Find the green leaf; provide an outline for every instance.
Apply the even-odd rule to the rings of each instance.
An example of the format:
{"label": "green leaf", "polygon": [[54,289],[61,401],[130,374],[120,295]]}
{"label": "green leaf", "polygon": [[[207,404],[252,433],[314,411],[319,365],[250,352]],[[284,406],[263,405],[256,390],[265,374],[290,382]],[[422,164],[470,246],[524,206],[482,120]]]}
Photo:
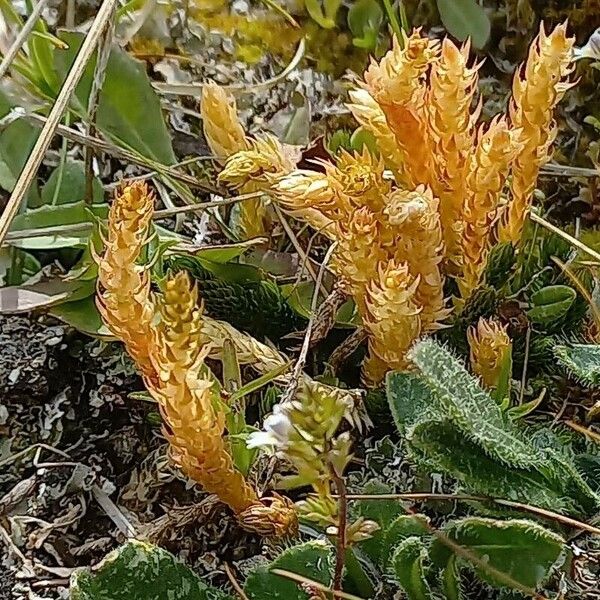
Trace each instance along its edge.
{"label": "green leaf", "polygon": [[507,409],[506,412],[510,419],[513,421],[523,418],[533,412],[541,403],[545,395],[546,390],[544,389],[537,397],[532,400],[519,405],[513,406]]}
{"label": "green leaf", "polygon": [[[57,194],[55,204],[71,204],[85,200],[86,180],[83,163],[79,161],[71,161],[66,162],[62,170],[62,179],[57,193],[57,187],[61,178],[59,166],[53,171],[42,189],[40,204],[52,204],[56,193]],[[104,195],[104,191],[101,183],[97,177],[93,177],[93,198],[94,202],[102,202]],[[38,205],[34,203],[29,203],[32,208]]]}
{"label": "green leaf", "polygon": [[463,41],[470,37],[474,47],[479,49],[483,48],[489,39],[491,27],[490,21],[484,9],[474,0],[437,0],[437,4],[442,22],[450,34],[458,40]]}
{"label": "green leaf", "polygon": [[548,324],[560,318],[566,314],[573,304],[577,296],[576,292],[573,288],[563,285],[553,285],[542,288],[532,295],[530,300],[533,307],[528,310],[527,314],[533,322],[541,324]]}
{"label": "green leaf", "polygon": [[354,37],[353,44],[358,47],[370,49],[374,49],[377,43],[377,39],[384,17],[382,8],[377,0],[359,0],[352,4],[347,16],[348,25]]}
{"label": "green leaf", "polygon": [[[99,129],[119,145],[135,150],[146,158],[155,160],[165,165],[173,164],[176,160],[171,143],[171,139],[164,120],[159,99],[152,87],[146,71],[145,64],[133,58],[126,52],[115,46],[111,51],[106,70],[104,82],[99,96],[96,122]],[[62,31],[59,37],[68,44],[68,50],[55,50],[55,64],[57,72],[64,77],[72,64],[83,41],[83,35],[79,33]],[[96,63],[96,54],[89,62],[81,80],[76,89],[75,96],[79,112],[86,111]]]}
{"label": "green leaf", "polygon": [[147,543],[138,541],[130,541],[117,550],[111,553],[94,570],[86,569],[76,570],[71,578],[71,600],[166,600],[231,600],[230,596],[203,583],[194,572],[165,550]]}
{"label": "green leaf", "polygon": [[351,149],[351,133],[344,129],[338,129],[332,134],[327,143],[327,149],[329,153],[333,155],[337,154],[339,150],[345,149]]}
{"label": "green leaf", "polygon": [[[2,128],[0,135],[0,187],[9,192],[13,190],[16,181],[39,135],[39,130],[21,118]],[[14,106],[2,90],[0,88],[0,118],[5,117]],[[33,182],[27,194],[27,203],[36,202],[39,196],[36,182]]]}
{"label": "green leaf", "polygon": [[[384,547],[383,544],[385,533],[388,528],[399,515],[403,515],[405,511],[401,504],[395,500],[372,499],[374,500],[360,500],[354,503],[353,510],[353,514],[375,522],[379,525],[380,529],[370,538],[360,543],[359,549],[376,564],[380,563],[381,558]],[[365,484],[362,493],[369,495],[391,493],[394,491],[389,485],[377,480],[371,480]]]}
{"label": "green leaf", "polygon": [[289,101],[289,105],[281,114],[281,119],[286,119],[286,123],[280,139],[286,144],[306,146],[310,143],[310,132],[311,116],[310,103],[307,97],[299,92],[294,92]]}
{"label": "green leaf", "polygon": [[[30,35],[28,39],[27,44],[32,63],[38,76],[38,84],[44,93],[51,96],[58,87],[58,79],[55,71],[53,67],[53,55],[55,48],[54,44],[48,36],[48,29],[43,18],[38,18],[34,26],[33,31],[42,35]],[[31,3],[27,2],[31,7]]]}
{"label": "green leaf", "polygon": [[532,467],[540,465],[540,459],[520,436],[518,431],[509,423],[504,421],[500,408],[491,396],[465,368],[462,363],[447,350],[431,339],[416,343],[408,356],[418,368],[426,385],[433,393],[432,397],[439,405],[438,412],[444,415],[483,449],[508,465],[516,467]]}
{"label": "green leaf", "polygon": [[254,246],[264,243],[265,238],[254,238],[252,239],[228,244],[224,244],[212,247],[203,247],[193,253],[195,257],[204,259],[213,263],[218,263],[223,264],[232,261],[245,253]]}
{"label": "green leaf", "polygon": [[269,384],[278,377],[290,369],[293,362],[289,361],[279,366],[278,366],[259,377],[250,381],[231,394],[229,399],[231,403],[235,403],[245,396],[254,392]]}
{"label": "green leaf", "polygon": [[460,582],[460,576],[458,567],[456,557],[452,556],[443,570],[442,575],[442,588],[446,596],[446,600],[462,600],[463,598]]}
{"label": "green leaf", "polygon": [[[7,275],[9,273],[13,259],[12,252],[9,247],[2,247],[0,250],[0,286],[4,286],[7,285]],[[24,280],[36,274],[41,269],[41,265],[37,258],[28,253],[23,252],[23,256],[22,275]]]}
{"label": "green leaf", "polygon": [[77,330],[92,337],[105,338],[112,338],[114,337],[110,331],[104,324],[100,315],[96,307],[94,295],[90,295],[79,300],[69,302],[65,302],[52,307],[48,313]]}
{"label": "green leaf", "polygon": [[428,553],[422,540],[417,537],[408,537],[399,544],[394,553],[391,562],[396,579],[406,594],[408,600],[432,600],[432,595],[425,578],[424,569],[424,562],[428,557]]}
{"label": "green leaf", "polygon": [[[442,531],[443,535],[471,553],[494,569],[508,576],[522,586],[537,589],[547,578],[550,570],[558,559],[565,545],[564,540],[558,535],[531,521],[517,519],[505,521],[476,517],[468,517],[451,522]],[[453,550],[437,537],[432,543],[430,552],[431,560],[443,569],[453,555]],[[482,567],[470,565],[482,579],[491,584],[500,587],[507,585],[488,570]]]}
{"label": "green leaf", "polygon": [[599,134],[600,132],[600,120],[593,116],[594,115],[589,115],[584,118],[584,123],[588,124],[594,127]]}
{"label": "green leaf", "polygon": [[352,134],[350,140],[350,148],[358,152],[362,152],[364,146],[368,149],[371,155],[375,156],[379,156],[379,150],[377,144],[377,140],[371,132],[362,127],[358,127]]}
{"label": "green leaf", "polygon": [[389,372],[386,378],[386,385],[387,397],[391,412],[397,427],[400,431],[404,431],[406,427],[415,422],[432,403],[432,392],[421,379],[418,375],[409,373],[399,372]]}
{"label": "green leaf", "polygon": [[[247,476],[253,463],[258,453],[258,448],[249,448],[247,444],[250,433],[257,431],[255,427],[246,426],[244,430],[239,432],[234,435],[229,434],[228,439],[230,445],[232,457],[236,468],[245,476]],[[243,419],[243,415],[240,415],[240,420]]]}
{"label": "green leaf", "polygon": [[600,345],[590,344],[575,344],[570,346],[561,345],[554,348],[555,355],[558,360],[569,372],[573,377],[582,383],[592,387],[596,387],[600,385]]}
{"label": "green leaf", "polygon": [[333,549],[330,543],[323,540],[315,540],[292,547],[285,551],[267,567],[260,567],[249,575],[244,586],[244,591],[250,600],[308,600],[309,596],[298,584],[277,574],[271,573],[271,569],[282,569],[308,578],[329,587],[332,581],[332,576],[335,562]]}
{"label": "green leaf", "polygon": [[[314,292],[314,282],[310,281],[306,281],[298,284],[293,283],[285,284],[280,287],[281,291],[286,298],[288,304],[297,314],[309,319],[311,314],[311,305]],[[350,325],[354,327],[358,318],[353,300],[348,300],[338,310],[335,321],[338,326]]]}
{"label": "green leaf", "polygon": [[99,204],[88,206],[85,202],[81,201],[72,204],[46,205],[33,209],[29,209],[12,220],[10,231],[12,232],[50,227],[57,227],[70,225],[85,224],[90,225],[77,231],[41,236],[33,236],[29,238],[11,241],[11,245],[25,249],[54,249],[86,245],[92,232],[92,226],[95,218],[106,218],[108,214],[108,204]]}
{"label": "green leaf", "polygon": [[335,28],[337,12],[341,4],[341,0],[313,0],[304,0],[305,7],[312,19],[325,29]]}
{"label": "green leaf", "polygon": [[[407,433],[408,441],[417,458],[425,462],[430,468],[439,469],[464,484],[469,492],[498,497],[529,503],[558,511],[571,509],[572,505],[564,495],[564,489],[554,490],[551,484],[540,472],[509,466],[489,455],[477,444],[467,437],[450,422],[425,421],[415,424]],[[551,466],[546,464],[547,470]]]}
{"label": "green leaf", "polygon": [[414,515],[400,515],[391,523],[384,533],[380,562],[382,570],[386,569],[390,558],[394,553],[397,547],[406,539],[410,537],[421,537],[427,535],[429,532],[428,524],[429,520],[425,515],[418,514]]}

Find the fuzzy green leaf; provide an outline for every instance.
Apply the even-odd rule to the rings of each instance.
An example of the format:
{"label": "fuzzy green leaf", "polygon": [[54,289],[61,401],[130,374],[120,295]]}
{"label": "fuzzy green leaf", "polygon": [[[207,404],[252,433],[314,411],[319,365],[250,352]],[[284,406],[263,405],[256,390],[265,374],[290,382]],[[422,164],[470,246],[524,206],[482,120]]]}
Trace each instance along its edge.
{"label": "fuzzy green leaf", "polygon": [[216,589],[205,585],[194,572],[165,550],[147,543],[138,541],[130,541],[119,549],[111,553],[94,570],[84,569],[75,571],[71,578],[71,600],[164,600],[168,598],[172,600],[231,600],[230,596]]}
{"label": "fuzzy green leaf", "polygon": [[[467,517],[448,524],[442,532],[448,539],[464,548],[495,570],[508,576],[518,584],[535,589],[547,579],[550,569],[556,562],[564,547],[564,540],[556,534],[533,522],[525,520],[512,520],[504,521],[475,517]],[[430,554],[432,561],[441,568],[445,567],[454,554],[450,546],[443,543],[442,538],[436,538],[432,543]],[[501,587],[508,584],[485,567],[471,565],[480,577],[492,585]]]}
{"label": "fuzzy green leaf", "polygon": [[424,515],[418,514],[416,515],[400,515],[391,523],[384,533],[380,561],[381,568],[385,570],[390,558],[394,553],[397,547],[406,539],[410,537],[420,537],[429,534],[428,521],[430,520]]}
{"label": "fuzzy green leaf", "polygon": [[396,580],[405,592],[408,600],[431,600],[432,596],[424,574],[424,563],[428,556],[427,550],[422,540],[417,537],[408,537],[401,542],[397,547],[392,557],[391,562]]}
{"label": "fuzzy green leaf", "polygon": [[441,584],[447,600],[462,600],[463,598],[460,582],[460,575],[455,555],[449,558],[449,560],[442,573]]}
{"label": "fuzzy green leaf", "polygon": [[410,352],[409,357],[419,369],[423,381],[432,393],[432,399],[439,404],[439,412],[443,414],[465,434],[498,460],[515,467],[529,467],[540,466],[540,460],[526,443],[521,440],[516,429],[504,421],[500,407],[490,395],[453,355],[434,341],[430,339],[417,343]]}
{"label": "fuzzy green leaf", "polygon": [[600,345],[588,344],[575,344],[571,346],[560,345],[554,348],[555,356],[574,378],[586,385],[593,387],[600,386]]}
{"label": "fuzzy green leaf", "polygon": [[[383,549],[383,540],[387,529],[394,521],[398,516],[404,514],[405,510],[400,503],[395,500],[362,500],[355,502],[353,508],[355,516],[361,516],[378,524],[380,528],[372,537],[360,543],[360,550],[370,558],[375,564],[379,564]],[[377,480],[373,480],[366,483],[361,493],[372,495],[377,494],[393,493],[393,489],[389,485]]]}
{"label": "fuzzy green leaf", "polygon": [[248,576],[244,587],[244,591],[250,600],[308,600],[308,594],[300,588],[298,584],[286,578],[270,572],[271,569],[282,569],[301,575],[326,586],[330,586],[335,562],[333,548],[329,543],[322,540],[317,540],[304,543],[285,550],[282,554],[267,567],[259,567]]}
{"label": "fuzzy green leaf", "polygon": [[433,403],[431,390],[425,384],[418,375],[400,372],[389,372],[386,378],[386,389],[389,406],[396,425],[401,432],[408,426],[416,421]]}
{"label": "fuzzy green leaf", "polygon": [[564,490],[554,490],[542,474],[536,470],[522,469],[508,466],[490,456],[476,443],[468,438],[448,421],[437,422],[433,421],[424,421],[417,424],[407,431],[407,436],[412,449],[416,456],[434,468],[439,469],[463,483],[471,492],[525,502],[559,511],[572,508],[572,504],[564,496]]}

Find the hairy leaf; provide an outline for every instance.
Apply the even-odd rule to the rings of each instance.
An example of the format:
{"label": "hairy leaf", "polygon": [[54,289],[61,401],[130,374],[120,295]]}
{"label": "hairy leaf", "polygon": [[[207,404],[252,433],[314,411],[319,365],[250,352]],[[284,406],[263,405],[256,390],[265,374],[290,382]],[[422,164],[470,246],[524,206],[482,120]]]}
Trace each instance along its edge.
{"label": "hairy leaf", "polygon": [[428,557],[427,550],[423,541],[417,537],[408,537],[401,542],[397,547],[391,560],[394,574],[396,579],[406,594],[409,600],[431,600],[432,596],[424,574],[424,563]]}
{"label": "hairy leaf", "polygon": [[203,583],[195,573],[165,550],[147,543],[138,541],[130,541],[119,549],[109,554],[100,565],[92,570],[84,569],[75,571],[71,578],[71,600],[164,600],[168,598],[172,600],[231,600],[230,596]]}
{"label": "hairy leaf", "polygon": [[390,558],[394,553],[397,547],[406,539],[414,536],[421,537],[429,533],[428,523],[429,519],[424,515],[418,514],[416,515],[400,515],[391,523],[384,533],[380,561],[381,568],[385,570]]}
{"label": "hairy leaf", "polygon": [[[535,589],[545,581],[551,568],[559,557],[565,545],[564,540],[558,535],[531,521],[517,519],[505,521],[475,517],[468,517],[451,522],[440,532],[451,541],[464,548],[486,564],[509,577],[519,584]],[[432,561],[440,567],[445,567],[454,554],[452,548],[437,537],[432,543],[430,553]],[[484,566],[471,565],[480,577],[491,584],[502,587],[508,584]],[[461,561],[464,565],[467,560],[461,556]]]}
{"label": "hairy leaf", "polygon": [[480,445],[483,449],[508,465],[516,467],[530,467],[539,466],[540,462],[539,457],[532,453],[530,447],[520,438],[516,429],[504,421],[500,408],[491,396],[451,353],[432,340],[424,340],[415,345],[409,356],[421,373],[423,381],[433,393],[432,398],[439,403],[439,411],[457,426],[462,432]]}
{"label": "hairy leaf", "polygon": [[512,467],[489,456],[484,449],[457,429],[448,421],[439,422],[428,421],[418,423],[407,432],[408,439],[418,458],[452,476],[464,484],[471,492],[529,503],[560,511],[572,507],[572,503],[565,499],[563,490],[554,491],[545,477],[539,471]]}
{"label": "hairy leaf", "polygon": [[332,546],[324,541],[318,540],[304,543],[285,550],[282,554],[267,567],[259,567],[248,576],[244,587],[244,591],[250,600],[308,600],[309,596],[294,582],[279,575],[269,572],[275,568],[285,570],[301,575],[327,586],[331,585],[334,563],[334,555]]}
{"label": "hairy leaf", "polygon": [[554,350],[556,357],[575,379],[586,385],[593,387],[600,385],[600,345],[590,344],[575,344],[570,346],[560,345],[555,347]]}

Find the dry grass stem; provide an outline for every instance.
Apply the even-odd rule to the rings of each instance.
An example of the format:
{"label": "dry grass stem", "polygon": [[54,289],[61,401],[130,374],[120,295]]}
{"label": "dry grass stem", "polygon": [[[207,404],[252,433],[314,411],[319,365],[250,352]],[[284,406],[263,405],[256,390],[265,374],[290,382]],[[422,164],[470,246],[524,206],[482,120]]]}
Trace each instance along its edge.
{"label": "dry grass stem", "polygon": [[13,61],[23,45],[31,33],[48,1],[49,0],[39,0],[38,2],[14,41],[0,63],[0,78],[1,80],[11,67]]}
{"label": "dry grass stem", "polygon": [[0,218],[0,244],[4,240],[13,218],[18,211],[29,188],[37,173],[39,167],[49,146],[71,98],[103,31],[115,8],[118,0],[104,0],[80,49],[51,110],[33,149],[16,183],[6,206]]}

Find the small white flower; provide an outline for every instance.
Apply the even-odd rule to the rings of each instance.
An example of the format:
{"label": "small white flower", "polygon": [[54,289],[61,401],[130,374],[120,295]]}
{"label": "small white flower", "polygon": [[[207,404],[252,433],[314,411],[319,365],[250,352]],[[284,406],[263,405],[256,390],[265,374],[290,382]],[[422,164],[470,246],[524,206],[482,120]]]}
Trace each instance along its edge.
{"label": "small white flower", "polygon": [[293,425],[287,413],[278,405],[275,405],[273,414],[266,418],[264,422],[264,430],[250,434],[247,443],[247,448],[253,448],[269,446],[279,450],[286,449],[289,442],[290,435],[294,430]]}
{"label": "small white flower", "polygon": [[575,47],[573,51],[574,59],[577,60],[587,58],[595,60],[600,60],[600,28],[597,28],[592,34],[585,45],[581,48]]}

